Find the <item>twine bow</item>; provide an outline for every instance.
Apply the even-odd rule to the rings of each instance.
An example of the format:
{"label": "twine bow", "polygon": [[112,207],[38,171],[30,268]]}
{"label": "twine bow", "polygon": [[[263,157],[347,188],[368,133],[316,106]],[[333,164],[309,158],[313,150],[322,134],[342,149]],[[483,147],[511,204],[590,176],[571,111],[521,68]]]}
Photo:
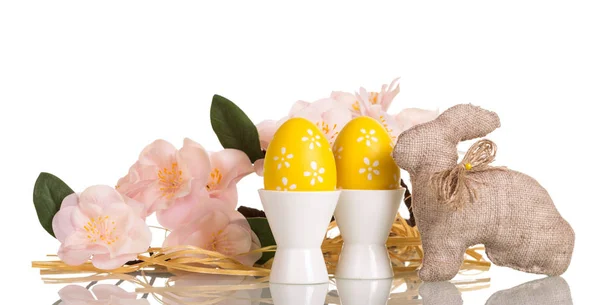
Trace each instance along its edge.
{"label": "twine bow", "polygon": [[480,182],[472,177],[472,173],[481,172],[493,169],[504,169],[488,165],[494,161],[496,153],[496,145],[491,141],[486,139],[482,139],[472,145],[465,155],[462,161],[453,168],[433,174],[430,180],[430,186],[435,193],[440,203],[449,205],[455,208],[462,208],[466,194],[471,202],[478,197],[475,189],[473,189],[470,182]]}

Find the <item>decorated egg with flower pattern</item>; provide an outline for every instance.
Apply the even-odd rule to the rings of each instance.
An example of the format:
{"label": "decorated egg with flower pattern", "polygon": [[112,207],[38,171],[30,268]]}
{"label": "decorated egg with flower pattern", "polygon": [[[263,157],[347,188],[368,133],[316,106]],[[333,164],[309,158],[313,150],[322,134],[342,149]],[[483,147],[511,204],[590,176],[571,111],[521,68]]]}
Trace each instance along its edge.
{"label": "decorated egg with flower pattern", "polygon": [[336,162],[337,174],[338,179],[337,184],[340,189],[368,190],[376,190],[395,189],[399,188],[400,170],[394,161],[392,155],[393,143],[387,130],[377,121],[369,117],[364,116],[355,118],[346,124],[339,134],[334,144],[333,150]]}
{"label": "decorated egg with flower pattern", "polygon": [[332,191],[336,189],[336,165],[332,151],[327,140],[319,128],[311,122],[303,118],[292,118],[283,123],[275,133],[266,153],[264,164],[264,186],[266,190],[283,191]]}

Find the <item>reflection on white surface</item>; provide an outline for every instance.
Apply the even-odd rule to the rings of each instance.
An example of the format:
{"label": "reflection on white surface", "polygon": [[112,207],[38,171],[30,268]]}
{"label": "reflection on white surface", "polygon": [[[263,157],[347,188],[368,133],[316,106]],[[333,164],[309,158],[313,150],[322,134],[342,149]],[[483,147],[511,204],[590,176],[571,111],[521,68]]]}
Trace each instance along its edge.
{"label": "reflection on white surface", "polygon": [[[548,277],[525,283],[509,289],[496,292],[487,300],[486,305],[545,305],[549,304],[572,305],[572,301],[569,287],[566,281],[560,277]],[[458,305],[463,304],[461,293],[456,286],[449,282],[435,282],[433,283],[424,283],[420,286],[419,291],[423,301],[423,305]]]}
{"label": "reflection on white surface", "polygon": [[363,305],[367,304],[380,305],[386,305],[389,298],[392,286],[392,279],[368,280],[360,280],[336,279],[336,285],[341,305]]}
{"label": "reflection on white surface", "polygon": [[516,304],[539,305],[553,304],[568,305],[572,304],[570,289],[566,281],[560,277],[548,277],[523,284],[510,289],[496,292],[490,297],[486,303],[486,305],[509,305]]}
{"label": "reflection on white surface", "polygon": [[269,287],[272,299],[274,305],[320,305],[324,304],[329,286],[328,284],[305,285],[277,284],[271,283]]}
{"label": "reflection on white surface", "polygon": [[264,284],[257,283],[254,277],[216,275],[202,275],[190,273],[178,276],[174,276],[169,279],[172,289],[161,294],[164,304],[172,305],[185,304],[207,304],[230,305],[259,305]]}
{"label": "reflection on white surface", "polygon": [[150,304],[147,299],[138,299],[136,293],[128,292],[117,286],[105,284],[99,284],[89,289],[76,285],[69,285],[61,289],[58,293],[62,301],[58,304],[69,305],[74,305],[91,304],[100,305],[105,304],[142,305],[148,305]]}
{"label": "reflection on white surface", "polygon": [[424,283],[419,287],[419,293],[423,301],[423,305],[458,305],[463,304],[462,296],[460,292],[455,285],[449,282],[430,282]]}
{"label": "reflection on white surface", "polygon": [[[58,290],[63,304],[115,304],[132,305],[155,304],[209,304],[232,305],[315,305],[330,304],[353,305],[394,305],[398,304],[449,305],[463,304],[463,297],[469,300],[473,291],[484,292],[484,297],[471,304],[482,304],[487,297],[486,305],[533,305],[552,304],[571,305],[572,301],[569,285],[562,277],[548,277],[516,285],[512,288],[485,295],[486,289],[489,289],[489,278],[472,278],[450,282],[422,283],[415,274],[407,274],[403,277],[381,280],[350,280],[338,279],[326,284],[306,285],[276,284],[266,282],[264,278],[191,274],[181,274],[171,276],[167,274],[155,282],[156,276],[148,283],[148,278],[123,275],[117,278],[128,278],[124,280],[115,281],[115,278],[105,277],[99,282],[86,283],[85,278],[76,284],[70,284]],[[60,304],[53,301],[48,304]]]}

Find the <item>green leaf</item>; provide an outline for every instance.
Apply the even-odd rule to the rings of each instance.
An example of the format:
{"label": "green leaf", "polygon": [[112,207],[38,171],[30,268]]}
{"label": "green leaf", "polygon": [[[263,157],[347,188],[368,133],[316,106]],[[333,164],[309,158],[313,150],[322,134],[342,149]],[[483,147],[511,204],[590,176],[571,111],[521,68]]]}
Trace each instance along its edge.
{"label": "green leaf", "polygon": [[[269,225],[266,218],[259,217],[257,218],[251,218],[247,219],[253,232],[257,235],[261,243],[262,248],[267,246],[276,245],[276,243]],[[256,263],[261,265],[265,263],[274,256],[275,252],[265,252],[262,256]]]}
{"label": "green leaf", "polygon": [[33,200],[40,224],[49,234],[55,237],[52,226],[52,220],[56,214],[60,209],[63,199],[74,192],[70,187],[57,177],[51,174],[42,172],[36,180],[33,193]]}
{"label": "green leaf", "polygon": [[235,104],[226,98],[215,94],[213,97],[210,113],[212,127],[220,142],[224,148],[231,148],[240,150],[247,154],[252,163],[259,159],[265,158],[260,146],[259,136],[256,127],[244,112]]}

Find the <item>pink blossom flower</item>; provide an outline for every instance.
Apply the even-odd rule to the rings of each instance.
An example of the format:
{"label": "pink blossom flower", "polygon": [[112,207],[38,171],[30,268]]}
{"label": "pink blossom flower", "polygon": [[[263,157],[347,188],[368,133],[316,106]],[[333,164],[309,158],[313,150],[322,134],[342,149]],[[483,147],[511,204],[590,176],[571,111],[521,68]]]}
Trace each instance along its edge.
{"label": "pink blossom flower", "polygon": [[365,88],[361,87],[358,93],[353,94],[348,92],[336,91],[332,92],[330,98],[331,98],[345,105],[352,113],[353,117],[364,116],[369,116],[369,109],[374,106],[379,107],[385,112],[387,112],[394,98],[399,92],[399,86],[398,84],[399,78],[395,78],[389,85],[382,85],[380,92],[368,92]]}
{"label": "pink blossom flower", "polygon": [[369,92],[364,88],[360,88],[358,93],[353,94],[345,92],[337,91],[332,92],[331,98],[345,105],[351,112],[353,117],[364,116],[369,116],[379,121],[389,133],[394,142],[399,134],[415,125],[427,122],[436,118],[438,114],[438,110],[427,110],[415,108],[408,108],[403,110],[395,116],[388,113],[389,108],[394,98],[399,92],[398,78],[392,81],[389,85],[382,85],[380,92]]}
{"label": "pink blossom flower", "polygon": [[207,208],[219,204],[228,209],[234,210],[237,205],[238,198],[237,187],[237,182],[254,170],[252,165],[247,155],[243,151],[232,149],[225,149],[217,152],[211,153],[209,157],[211,170],[209,176],[205,189],[194,188],[187,196],[174,202],[166,209],[157,211],[157,219],[162,226],[173,231],[178,227],[185,225],[196,217],[199,213],[204,213]]}
{"label": "pink blossom flower", "polygon": [[108,186],[101,185],[89,187],[80,194],[71,194],[64,199],[60,209],[53,219],[52,225],[56,237],[61,243],[57,256],[68,265],[78,265],[82,264],[92,257],[92,263],[96,268],[108,270],[118,268],[128,261],[135,259],[137,255],[147,250],[151,241],[151,233],[145,222],[134,208],[135,204],[128,204],[131,199],[123,197],[115,190]]}
{"label": "pink blossom flower", "polygon": [[372,106],[379,105],[385,113],[387,112],[393,100],[398,93],[400,89],[398,84],[399,78],[395,78],[389,85],[382,85],[380,92],[367,92],[366,89],[361,87],[357,96],[362,104],[364,108],[368,108]]}
{"label": "pink blossom flower", "polygon": [[164,243],[163,247],[172,247],[180,245],[189,245],[216,252],[235,258],[245,265],[251,266],[261,257],[260,253],[242,255],[252,250],[260,248],[260,242],[257,237],[251,229],[245,217],[235,210],[230,210],[221,208],[222,205],[216,204],[214,209],[206,211],[200,215],[197,219],[171,232],[167,237]]}
{"label": "pink blossom flower", "polygon": [[58,293],[61,299],[61,304],[68,305],[82,305],[86,304],[93,305],[109,304],[122,305],[150,305],[149,301],[146,299],[137,299],[137,294],[132,292],[128,292],[117,286],[106,284],[99,284],[92,287],[91,291],[81,286],[75,285],[69,285],[61,289]]}
{"label": "pink blossom flower", "polygon": [[[236,183],[243,177],[253,171],[252,165],[246,154],[238,150],[232,149],[226,149],[209,155],[200,144],[185,138],[183,147],[179,150],[169,143],[163,140],[158,140],[146,147],[140,155],[139,160],[129,169],[129,174],[119,180],[116,188],[123,194],[146,204],[146,216],[155,211],[162,212],[174,206],[188,208],[202,201],[203,198],[219,198],[230,207],[235,208],[237,201],[237,192]],[[159,219],[166,219],[159,215]]]}
{"label": "pink blossom flower", "polygon": [[[364,88],[360,88],[358,93],[351,93],[340,91],[333,91],[329,98],[320,99],[312,103],[304,101],[298,101],[292,107],[288,115],[277,121],[273,120],[264,121],[257,125],[262,150],[266,150],[276,130],[288,119],[294,117],[301,117],[309,119],[321,129],[332,145],[341,129],[353,118],[361,116],[368,116],[378,120],[388,132],[393,142],[401,132],[415,125],[429,121],[437,117],[438,112],[413,108],[406,109],[394,116],[387,112],[393,100],[399,92],[398,77],[388,85],[383,84],[379,92],[369,92]],[[262,175],[262,161],[255,163],[254,167],[257,174]]]}
{"label": "pink blossom flower", "polygon": [[146,204],[146,216],[155,211],[165,209],[178,200],[184,200],[192,191],[199,192],[206,192],[206,186],[209,180],[210,162],[207,152],[198,144],[186,138],[183,146],[179,151],[171,144],[163,140],[157,140],[146,147],[139,156],[139,160],[130,168],[128,175],[120,179],[117,184],[117,190],[124,195]]}

